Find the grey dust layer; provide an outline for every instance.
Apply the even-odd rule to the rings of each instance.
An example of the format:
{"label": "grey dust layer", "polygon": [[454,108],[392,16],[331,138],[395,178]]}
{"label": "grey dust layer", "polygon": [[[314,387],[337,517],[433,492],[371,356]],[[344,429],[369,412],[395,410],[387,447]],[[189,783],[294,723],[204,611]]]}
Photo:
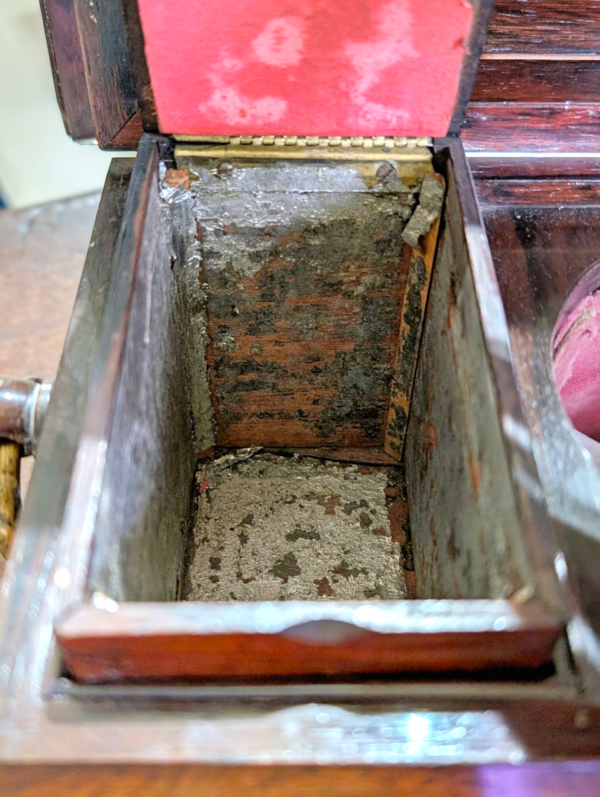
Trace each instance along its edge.
{"label": "grey dust layer", "polygon": [[385,494],[389,478],[385,468],[369,468],[305,458],[257,454],[242,461],[218,460],[201,468],[197,476],[200,490],[187,578],[186,600],[195,601],[314,600],[395,599],[405,597],[400,544],[393,541]]}

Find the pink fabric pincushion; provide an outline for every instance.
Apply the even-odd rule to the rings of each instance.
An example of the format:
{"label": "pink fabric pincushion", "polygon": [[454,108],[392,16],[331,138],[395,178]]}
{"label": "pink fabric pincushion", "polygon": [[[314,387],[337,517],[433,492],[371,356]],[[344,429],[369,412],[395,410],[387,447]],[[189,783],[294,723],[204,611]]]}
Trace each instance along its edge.
{"label": "pink fabric pincushion", "polygon": [[555,336],[553,347],[554,353],[554,374],[564,407],[576,429],[596,441],[600,441],[600,358],[599,354],[600,336],[600,289],[594,293],[584,297],[563,321]]}

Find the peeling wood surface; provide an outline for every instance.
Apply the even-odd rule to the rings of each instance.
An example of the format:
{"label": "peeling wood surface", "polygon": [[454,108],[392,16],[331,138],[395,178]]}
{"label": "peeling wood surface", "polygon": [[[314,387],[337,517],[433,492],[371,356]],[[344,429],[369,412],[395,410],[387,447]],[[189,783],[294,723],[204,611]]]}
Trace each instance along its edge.
{"label": "peeling wood surface", "polygon": [[421,339],[422,328],[429,292],[432,270],[436,254],[441,211],[445,189],[445,182],[439,174],[429,180],[437,182],[439,191],[435,191],[431,212],[434,219],[428,232],[424,235],[419,249],[411,248],[408,255],[410,262],[400,317],[399,339],[391,385],[389,405],[385,431],[384,450],[390,455],[400,460],[402,456],[409,416],[414,377]]}
{"label": "peeling wood surface", "polygon": [[383,443],[392,369],[396,348],[408,261],[403,256],[402,232],[413,213],[421,174],[430,166],[409,165],[406,179],[401,166],[341,166],[280,164],[274,167],[221,164],[214,172],[199,160],[190,164],[193,176],[191,187],[198,223],[201,278],[206,288],[209,381],[213,398],[217,446],[258,445],[296,447],[380,447]]}

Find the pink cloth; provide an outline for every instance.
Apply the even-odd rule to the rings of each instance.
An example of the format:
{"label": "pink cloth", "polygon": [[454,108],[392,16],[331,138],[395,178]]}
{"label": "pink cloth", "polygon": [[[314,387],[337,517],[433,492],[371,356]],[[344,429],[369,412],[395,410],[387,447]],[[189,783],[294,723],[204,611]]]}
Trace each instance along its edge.
{"label": "pink cloth", "polygon": [[600,442],[600,290],[595,293],[584,297],[562,323],[556,334],[553,347],[554,351],[554,374],[564,406],[575,428],[582,433]]}
{"label": "pink cloth", "polygon": [[253,134],[335,136],[446,136],[456,101],[462,64],[474,12],[470,0],[308,0],[293,3],[288,0],[138,0],[148,63],[161,131],[173,134],[220,135]]}

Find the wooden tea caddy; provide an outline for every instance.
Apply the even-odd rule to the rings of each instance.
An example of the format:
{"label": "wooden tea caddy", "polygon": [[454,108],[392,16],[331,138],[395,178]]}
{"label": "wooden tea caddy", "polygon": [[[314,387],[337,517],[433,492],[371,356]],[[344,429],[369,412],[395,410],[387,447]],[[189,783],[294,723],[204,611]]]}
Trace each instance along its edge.
{"label": "wooden tea caddy", "polygon": [[[558,159],[492,151],[498,106],[516,85],[500,79],[514,59],[483,59],[466,121],[465,137],[491,235],[489,244],[460,133],[492,4],[474,1],[446,135],[429,138],[412,118],[396,132],[418,136],[314,135],[275,130],[188,132],[198,119],[161,133],[154,101],[168,114],[169,86],[161,53],[177,39],[156,40],[150,0],[141,3],[151,80],[137,3],[44,2],[43,6],[59,100],[70,134],[112,148],[138,148],[136,159],[115,159],[109,172],[25,509],[11,551],[1,597],[0,770],[15,795],[42,783],[45,794],[62,794],[93,776],[108,795],[151,787],[183,795],[195,784],[279,794],[288,789],[377,794],[400,782],[418,783],[417,766],[520,764],[528,760],[595,758],[600,744],[597,701],[595,544],[588,533],[599,513],[573,484],[576,474],[593,488],[598,476],[565,420],[552,380],[548,335],[571,290],[593,262],[576,255],[567,279],[554,275],[538,324],[510,326],[524,294],[510,302],[510,264],[500,285],[496,271],[504,250],[498,208],[529,206],[528,188],[547,198],[574,189],[556,179]],[[233,576],[246,600],[183,600],[191,561],[208,544],[212,585],[226,576],[231,539],[190,542],[192,517],[209,501],[219,514],[221,473],[235,474],[241,493],[226,517],[253,517],[245,526],[261,576],[247,578],[247,560]],[[378,580],[367,596],[359,561],[324,562],[324,576],[302,585],[301,600],[288,599],[287,585],[303,578],[298,556],[324,551],[334,516],[356,529],[368,557],[385,537],[387,555],[399,559],[396,596]],[[297,479],[316,527],[293,526],[297,495],[276,518],[301,532],[286,555],[261,546],[261,523],[274,523],[244,504],[266,474],[251,475],[252,460]],[[510,40],[510,21],[523,2],[497,6],[485,54]],[[381,485],[377,506],[362,519],[349,494],[363,495],[363,477]],[[539,125],[539,108],[522,99],[504,108],[505,118]],[[177,4],[162,13],[189,14],[194,26],[206,11],[201,3]],[[531,3],[540,25],[561,11],[560,3]],[[440,212],[427,205],[425,182],[445,189]],[[351,483],[321,494],[309,486],[314,476]],[[408,228],[418,207],[427,218],[414,237]],[[235,16],[226,14],[219,36],[236,29]],[[464,770],[451,770],[446,783],[464,784]],[[336,600],[353,582],[361,588],[350,600]],[[582,175],[592,158],[569,158]],[[552,84],[554,71],[541,69],[535,80]],[[537,131],[538,150],[545,153],[549,138]],[[183,53],[168,69],[186,67]]]}

